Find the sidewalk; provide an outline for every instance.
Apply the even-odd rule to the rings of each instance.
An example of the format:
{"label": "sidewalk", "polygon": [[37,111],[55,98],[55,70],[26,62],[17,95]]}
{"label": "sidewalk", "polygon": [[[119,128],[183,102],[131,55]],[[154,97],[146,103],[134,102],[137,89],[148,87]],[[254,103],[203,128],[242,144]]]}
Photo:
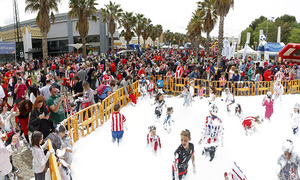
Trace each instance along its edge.
{"label": "sidewalk", "polygon": [[32,165],[32,154],[31,150],[27,148],[27,144],[21,144],[21,145],[18,150],[18,152],[13,153],[12,157],[14,166],[18,168],[19,170],[19,172],[14,175],[18,177],[14,179],[23,180],[29,180],[35,177],[34,176]]}

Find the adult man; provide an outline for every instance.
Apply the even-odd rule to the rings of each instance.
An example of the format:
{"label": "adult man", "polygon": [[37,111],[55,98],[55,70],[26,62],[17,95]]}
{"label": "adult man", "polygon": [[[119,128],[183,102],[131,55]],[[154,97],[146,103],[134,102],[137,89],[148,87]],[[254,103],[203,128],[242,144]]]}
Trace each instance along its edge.
{"label": "adult man", "polygon": [[264,81],[271,81],[271,76],[272,76],[271,74],[271,70],[272,66],[269,66],[267,70],[265,71],[263,75],[264,77]]}
{"label": "adult man", "polygon": [[[83,96],[83,88],[82,84],[83,84],[79,76],[75,76],[74,79],[75,86],[74,84],[72,95],[73,93],[73,98],[74,100],[78,99],[78,98]],[[79,110],[80,104],[79,100],[77,103],[76,109],[77,113]]]}
{"label": "adult man", "polygon": [[80,79],[82,82],[86,81],[87,77],[87,73],[86,70],[82,67],[84,66],[80,66],[80,71],[78,73],[78,77],[79,75]]}
{"label": "adult man", "polygon": [[50,79],[47,79],[46,82],[46,86],[45,86],[41,88],[40,89],[40,94],[44,96],[46,101],[51,95],[49,88],[50,88],[51,84],[51,83]]}
{"label": "adult man", "polygon": [[25,84],[23,83],[21,78],[19,77],[17,80],[17,84],[15,84],[14,91],[14,92],[16,95],[16,99],[22,98],[20,99],[26,99],[26,95],[28,92],[28,90]]}
{"label": "adult man", "polygon": [[64,110],[66,106],[66,101],[64,97],[59,94],[58,95],[58,91],[56,87],[52,85],[49,90],[50,90],[51,96],[47,99],[46,104],[48,108],[49,106],[50,115],[50,119],[52,120],[54,128],[56,128],[59,123],[63,121],[66,117],[65,116],[65,112]]}

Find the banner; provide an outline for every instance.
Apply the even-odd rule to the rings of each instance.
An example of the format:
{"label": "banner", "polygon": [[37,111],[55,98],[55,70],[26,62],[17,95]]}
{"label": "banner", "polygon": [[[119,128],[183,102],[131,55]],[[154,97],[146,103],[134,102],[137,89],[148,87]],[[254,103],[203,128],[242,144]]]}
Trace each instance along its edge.
{"label": "banner", "polygon": [[15,54],[15,42],[0,42],[0,54]]}
{"label": "banner", "polygon": [[234,53],[236,49],[236,46],[237,42],[233,42],[231,47],[230,48],[230,58],[233,57],[234,57]]}
{"label": "banner", "polygon": [[248,42],[246,42],[244,48],[243,57],[242,62],[245,62],[246,53],[247,53]]}

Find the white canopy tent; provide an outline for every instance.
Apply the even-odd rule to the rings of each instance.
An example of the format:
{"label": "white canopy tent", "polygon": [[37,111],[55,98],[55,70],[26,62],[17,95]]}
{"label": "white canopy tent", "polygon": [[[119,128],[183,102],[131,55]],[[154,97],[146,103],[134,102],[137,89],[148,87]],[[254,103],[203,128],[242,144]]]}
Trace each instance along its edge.
{"label": "white canopy tent", "polygon": [[[248,44],[246,47],[246,56],[249,56],[256,60],[258,56],[258,53],[260,52],[253,50]],[[238,51],[237,52],[236,54],[238,58],[242,56],[243,56],[243,54],[245,50],[245,49],[245,48]]]}

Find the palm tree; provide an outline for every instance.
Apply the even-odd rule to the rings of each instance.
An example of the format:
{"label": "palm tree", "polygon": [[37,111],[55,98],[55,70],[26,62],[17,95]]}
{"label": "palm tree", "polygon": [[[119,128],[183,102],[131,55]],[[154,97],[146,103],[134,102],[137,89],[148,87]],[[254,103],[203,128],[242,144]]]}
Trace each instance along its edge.
{"label": "palm tree", "polygon": [[171,40],[170,37],[171,34],[169,33],[171,33],[170,30],[166,30],[164,33],[164,38],[166,39],[167,43],[170,43]]}
{"label": "palm tree", "polygon": [[142,31],[147,19],[145,18],[143,14],[136,14],[136,18],[137,22],[136,28],[134,30],[138,38],[138,44],[140,44],[140,37],[142,33]]}
{"label": "palm tree", "polygon": [[155,46],[155,40],[157,36],[156,33],[157,35],[157,30],[156,25],[155,27],[152,23],[149,27],[149,29],[150,35],[149,35],[153,43],[153,46]]}
{"label": "palm tree", "polygon": [[44,72],[47,73],[47,62],[48,52],[47,39],[47,35],[50,29],[50,16],[54,24],[55,18],[53,11],[58,12],[58,2],[60,2],[60,0],[46,0],[42,1],[38,0],[26,0],[25,2],[26,4],[25,11],[33,12],[37,12],[36,23],[40,30],[42,35],[42,44],[43,58],[43,62]]}
{"label": "palm tree", "polygon": [[133,30],[136,25],[137,21],[135,15],[134,17],[133,12],[125,12],[124,14],[123,12],[122,18],[120,20],[120,26],[121,26],[125,29],[121,31],[121,36],[125,36],[124,37],[126,41],[126,45],[128,49],[129,47],[129,42],[132,38],[134,36],[134,32]]}
{"label": "palm tree", "polygon": [[157,26],[156,24],[157,35],[156,33],[158,40],[158,50],[160,47],[160,38],[163,32],[163,30],[162,25],[158,24]]}
{"label": "palm tree", "polygon": [[172,32],[170,32],[170,39],[171,47],[173,45],[174,39],[174,33]]}
{"label": "palm tree", "polygon": [[111,36],[111,51],[114,51],[114,40],[113,36],[116,30],[117,24],[120,20],[121,19],[123,10],[120,8],[120,4],[112,3],[110,0],[109,4],[105,5],[105,8],[101,8],[101,15],[103,23],[108,23],[110,36]]}
{"label": "palm tree", "polygon": [[198,2],[198,10],[200,10],[196,12],[200,13],[205,14],[204,20],[204,24],[203,28],[205,33],[206,31],[206,39],[207,37],[206,46],[206,51],[208,54],[209,46],[209,39],[210,41],[209,35],[210,33],[213,29],[217,20],[217,16],[216,11],[214,8],[213,4],[213,0],[205,0],[202,2]]}
{"label": "palm tree", "polygon": [[98,12],[95,6],[99,4],[95,2],[97,1],[95,0],[70,0],[69,4],[69,8],[71,8],[71,9],[68,14],[71,18],[78,18],[78,20],[76,24],[76,29],[79,33],[82,40],[83,50],[83,58],[86,58],[87,53],[86,50],[86,38],[88,34],[89,28],[89,24],[88,19],[91,17],[92,20],[96,22],[97,20],[97,14]]}
{"label": "palm tree", "polygon": [[198,56],[198,54],[199,47],[201,40],[201,31],[203,30],[204,18],[203,14],[200,14],[196,12],[194,12],[192,18],[188,24],[187,31],[187,33],[191,40],[191,44],[196,50]]}
{"label": "palm tree", "polygon": [[146,44],[145,42],[149,37],[150,35],[151,21],[150,19],[145,19],[145,23],[143,27],[142,35],[144,43],[144,49],[146,48]]}
{"label": "palm tree", "polygon": [[214,0],[214,2],[213,4],[217,14],[220,18],[219,25],[218,45],[218,58],[217,62],[218,66],[221,60],[221,55],[223,46],[223,42],[224,26],[224,20],[226,15],[228,14],[231,7],[233,8],[234,4],[234,0]]}
{"label": "palm tree", "polygon": [[179,48],[180,46],[180,33],[179,32],[175,32],[174,37],[176,42],[177,42]]}

